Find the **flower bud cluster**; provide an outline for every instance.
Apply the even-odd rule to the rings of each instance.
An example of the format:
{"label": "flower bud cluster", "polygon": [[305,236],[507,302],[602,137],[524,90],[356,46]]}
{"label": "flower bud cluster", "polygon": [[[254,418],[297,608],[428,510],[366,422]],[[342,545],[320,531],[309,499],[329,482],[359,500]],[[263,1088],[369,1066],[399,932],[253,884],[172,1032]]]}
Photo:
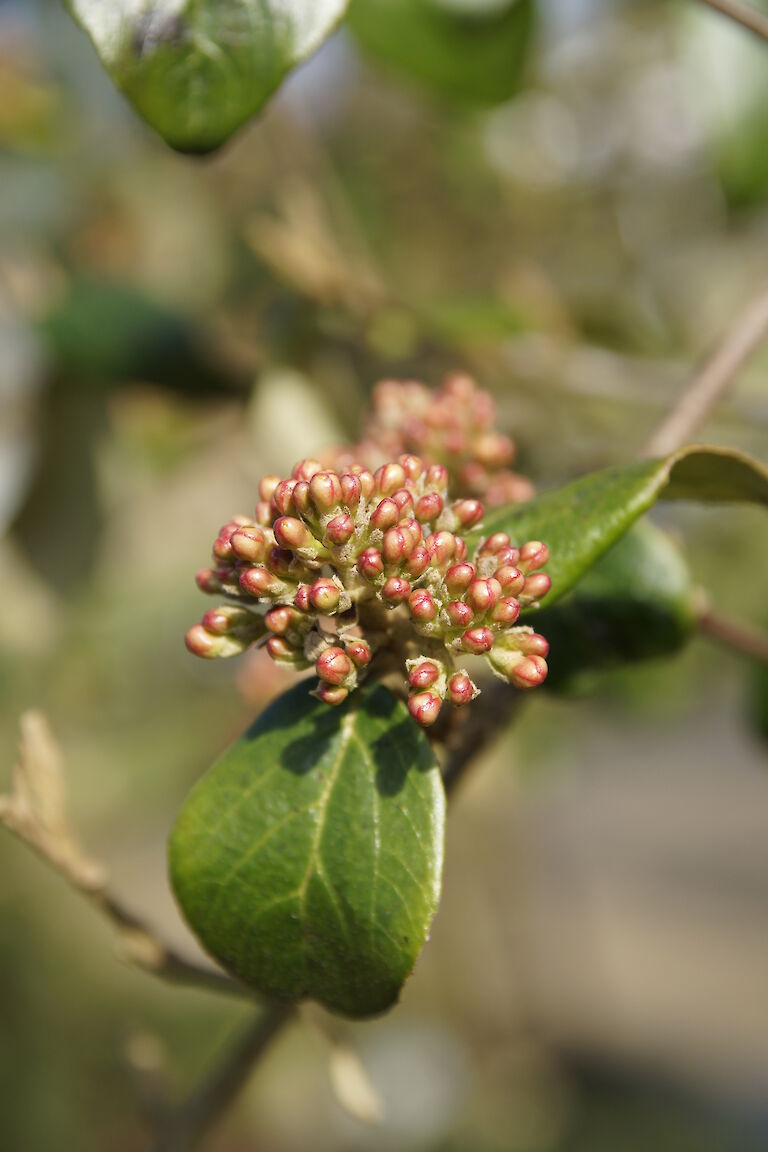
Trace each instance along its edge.
{"label": "flower bud cluster", "polygon": [[440,389],[432,390],[420,382],[388,380],[380,382],[374,390],[372,408],[361,443],[337,459],[337,463],[354,458],[375,464],[405,452],[414,453],[431,462],[442,463],[449,468],[452,490],[482,499],[487,507],[527,501],[535,492],[529,479],[509,469],[516,453],[512,439],[495,430],[496,409],[492,394],[478,388],[471,378],[460,373],[448,376]]}
{"label": "flower bud cluster", "polygon": [[515,626],[522,607],[536,603],[549,591],[550,578],[541,571],[549,559],[545,545],[535,541],[515,549],[506,535],[495,534],[483,542],[470,562],[465,535],[483,519],[483,505],[475,498],[449,500],[447,468],[407,453],[372,472],[357,464],[341,472],[324,469],[318,461],[303,460],[286,480],[273,475],[262,480],[254,518],[236,517],[222,528],[213,544],[213,566],[198,572],[197,583],[204,592],[223,595],[230,603],[208,612],[186,635],[190,651],[206,658],[233,656],[256,642],[279,664],[301,670],[314,666],[319,682],[314,693],[329,704],[340,704],[357,685],[379,650],[396,648],[405,655],[424,647],[430,654],[407,660],[411,712],[421,724],[433,724],[445,699],[458,706],[471,701],[478,691],[466,672],[452,670],[455,656],[484,655],[495,673],[520,688],[534,687],[546,678],[547,642],[528,628]]}

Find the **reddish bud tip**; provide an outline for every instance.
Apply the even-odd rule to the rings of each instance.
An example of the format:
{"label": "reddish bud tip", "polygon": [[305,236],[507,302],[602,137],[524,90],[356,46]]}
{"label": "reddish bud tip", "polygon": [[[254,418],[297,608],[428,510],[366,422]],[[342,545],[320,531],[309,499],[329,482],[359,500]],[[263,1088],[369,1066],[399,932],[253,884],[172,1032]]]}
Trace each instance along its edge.
{"label": "reddish bud tip", "polygon": [[270,657],[275,661],[279,663],[294,663],[297,658],[297,651],[287,641],[283,636],[277,635],[271,635],[266,643],[266,649]]}
{"label": "reddish bud tip", "polygon": [[343,490],[341,480],[335,472],[317,472],[311,479],[309,486],[309,491],[312,501],[319,512],[327,512],[339,505],[343,497]]}
{"label": "reddish bud tip", "polygon": [[331,706],[337,706],[343,703],[349,695],[349,690],[341,686],[335,685],[322,681],[320,681],[316,688],[311,694],[325,703]]}
{"label": "reddish bud tip", "polygon": [[545,566],[548,562],[550,557],[549,549],[544,543],[537,541],[532,541],[523,545],[520,551],[520,556],[518,565],[523,572],[527,574]]}
{"label": "reddish bud tip", "polygon": [[519,602],[513,597],[503,597],[498,602],[493,609],[492,616],[493,621],[507,627],[513,625],[517,620],[520,614],[521,607]]}
{"label": "reddish bud tip", "polygon": [[398,523],[400,518],[400,512],[398,506],[392,499],[385,497],[379,503],[372,514],[370,520],[371,525],[374,529],[385,531]]}
{"label": "reddish bud tip", "polygon": [[310,482],[315,474],[322,471],[322,465],[319,461],[311,459],[304,459],[293,468],[292,477],[298,481]]}
{"label": "reddish bud tip", "polygon": [[275,538],[282,547],[291,551],[309,546],[314,538],[306,527],[299,519],[289,516],[282,516],[274,524]]}
{"label": "reddish bud tip", "polygon": [[230,537],[230,543],[233,553],[238,559],[252,563],[261,562],[265,557],[267,545],[267,541],[263,532],[257,528],[240,528]]}
{"label": "reddish bud tip", "polygon": [[432,523],[436,521],[443,511],[444,503],[441,495],[437,492],[429,492],[420,498],[416,505],[415,512],[417,519],[425,523]]}
{"label": "reddish bud tip", "polygon": [[381,590],[382,599],[391,604],[399,604],[405,602],[411,593],[412,587],[408,581],[399,577],[390,577],[384,584]]}
{"label": "reddish bud tip", "polygon": [[198,623],[190,628],[185,635],[185,643],[188,650],[196,656],[204,658],[213,658],[216,654],[216,637],[206,630],[202,624]]}
{"label": "reddish bud tip", "polygon": [[428,590],[422,589],[417,589],[410,594],[408,601],[410,612],[413,619],[422,622],[428,622],[434,620],[437,614],[437,610],[432,596]]}
{"label": "reddish bud tip", "polygon": [[434,661],[428,660],[424,660],[412,667],[409,674],[409,683],[413,688],[421,690],[427,689],[431,687],[436,683],[440,676],[440,669]]}
{"label": "reddish bud tip", "polygon": [[467,630],[461,638],[461,644],[465,651],[473,654],[480,655],[489,651],[493,647],[494,639],[492,631],[487,627],[478,627]]}
{"label": "reddish bud tip", "polygon": [[382,543],[382,553],[386,564],[399,565],[405,560],[411,551],[413,546],[408,534],[400,527],[394,527],[386,530]]}
{"label": "reddish bud tip", "polygon": [[306,584],[300,584],[296,590],[294,601],[296,608],[302,612],[307,612],[311,610],[310,593],[310,586]]}
{"label": "reddish bud tip", "polygon": [[445,575],[445,584],[452,596],[460,595],[467,590],[474,579],[475,579],[476,573],[474,566],[468,563],[460,563],[449,568]]}
{"label": "reddish bud tip", "polygon": [[316,663],[316,671],[319,678],[324,682],[335,685],[341,685],[350,675],[353,669],[352,662],[342,649],[337,647],[332,647],[325,650],[319,657]]}
{"label": "reddish bud tip", "polygon": [[374,475],[378,491],[384,496],[391,496],[399,489],[403,488],[407,479],[405,470],[400,464],[392,463],[384,465],[377,470]]}
{"label": "reddish bud tip", "polygon": [[342,546],[348,542],[354,534],[355,526],[351,516],[346,513],[341,513],[333,518],[328,524],[326,530],[326,539],[333,545],[338,546]]}
{"label": "reddish bud tip", "polygon": [[499,532],[491,535],[483,543],[480,550],[480,554],[497,554],[501,549],[510,545],[510,539],[507,534]]}
{"label": "reddish bud tip", "polygon": [[276,635],[283,635],[288,631],[291,626],[297,622],[298,615],[295,610],[287,606],[278,606],[267,612],[264,619],[267,629],[272,633]]}
{"label": "reddish bud tip", "polygon": [[462,706],[472,701],[479,693],[477,688],[465,671],[460,671],[451,676],[448,682],[448,695],[451,703],[456,706]]}
{"label": "reddish bud tip", "polygon": [[246,569],[240,573],[239,581],[242,591],[249,595],[260,598],[268,595],[274,591],[279,582],[273,574],[265,567],[260,565]]}
{"label": "reddish bud tip", "polygon": [[533,688],[538,686],[546,679],[548,668],[545,660],[538,656],[530,656],[522,659],[516,664],[511,673],[510,679],[515,686],[522,689]]}
{"label": "reddish bud tip", "polygon": [[447,614],[453,627],[459,628],[466,628],[471,624],[474,619],[474,612],[470,605],[457,600],[449,602],[446,608]]}
{"label": "reddish bud tip", "polygon": [[406,454],[398,457],[398,462],[403,468],[408,478],[412,481],[416,481],[424,473],[424,462],[420,457],[410,454]]}
{"label": "reddish bud tip", "polygon": [[438,718],[442,705],[442,699],[434,692],[426,691],[410,696],[408,700],[408,709],[414,720],[423,727],[431,726]]}
{"label": "reddish bud tip", "polygon": [[205,568],[198,571],[196,575],[196,582],[199,589],[207,594],[214,594],[221,591],[221,582],[218,577],[215,570],[211,568]]}
{"label": "reddish bud tip", "polygon": [[341,476],[340,480],[342,491],[343,502],[349,507],[356,508],[360,501],[362,493],[361,483],[359,477],[353,474],[346,474]]}
{"label": "reddish bud tip", "polygon": [[429,536],[425,542],[433,561],[438,567],[442,567],[450,562],[454,557],[456,550],[456,537],[448,531],[440,531]]}
{"label": "reddish bud tip", "polygon": [[370,581],[374,581],[383,574],[384,568],[383,559],[380,551],[375,548],[371,547],[364,550],[358,558],[357,563],[358,570],[363,577]]}
{"label": "reddish bud tip", "polygon": [[406,572],[415,580],[425,572],[429,565],[430,561],[430,555],[428,549],[423,545],[419,545],[413,549],[406,565]]}
{"label": "reddish bud tip", "polygon": [[312,607],[322,613],[329,614],[335,612],[339,605],[340,597],[340,590],[333,580],[326,578],[320,578],[309,588],[309,600]]}
{"label": "reddish bud tip", "polygon": [[428,469],[426,474],[425,485],[428,488],[433,488],[444,493],[447,490],[449,481],[449,474],[447,469],[443,465],[433,464]]}
{"label": "reddish bud tip", "polygon": [[484,507],[480,501],[471,499],[457,501],[453,506],[453,511],[460,525],[465,529],[473,527],[482,520],[484,513]]}
{"label": "reddish bud tip", "polygon": [[531,575],[526,578],[521,598],[528,602],[541,600],[550,590],[552,582],[550,577],[546,573],[538,572]]}
{"label": "reddish bud tip", "polygon": [[277,488],[280,483],[280,477],[275,475],[267,475],[260,481],[258,490],[259,496],[261,502],[269,503],[272,499]]}
{"label": "reddish bud tip", "polygon": [[357,668],[364,668],[369,664],[372,658],[372,651],[370,646],[366,640],[356,638],[345,642],[345,649],[347,654]]}
{"label": "reddish bud tip", "polygon": [[487,580],[481,579],[476,579],[470,585],[467,591],[467,601],[477,613],[483,613],[491,610],[499,600],[502,592],[501,584],[496,580],[492,578]]}
{"label": "reddish bud tip", "polygon": [[505,595],[512,596],[518,595],[522,590],[525,585],[525,575],[517,568],[510,565],[504,565],[496,570],[494,577],[501,586]]}
{"label": "reddish bud tip", "polygon": [[363,497],[367,500],[372,497],[376,489],[376,483],[373,475],[368,469],[361,469],[355,473],[360,483]]}
{"label": "reddish bud tip", "polygon": [[521,644],[521,650],[527,656],[531,657],[536,656],[544,659],[548,656],[550,647],[549,643],[544,636],[536,633],[530,633]]}

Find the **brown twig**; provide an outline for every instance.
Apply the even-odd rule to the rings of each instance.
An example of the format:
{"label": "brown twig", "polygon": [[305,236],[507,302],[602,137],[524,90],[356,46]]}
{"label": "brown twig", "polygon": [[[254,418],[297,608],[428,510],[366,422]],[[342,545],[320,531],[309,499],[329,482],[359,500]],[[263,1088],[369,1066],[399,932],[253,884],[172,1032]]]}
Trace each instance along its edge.
{"label": "brown twig", "polygon": [[703,363],[650,438],[643,451],[644,456],[651,457],[668,455],[690,441],[704,423],[714,407],[734,383],[740,371],[768,336],[768,287],[764,286],[735,321],[721,341]]}
{"label": "brown twig", "polygon": [[180,1108],[171,1115],[152,1147],[152,1152],[188,1152],[198,1146],[217,1120],[230,1106],[244,1086],[254,1067],[272,1042],[292,1018],[294,1008],[290,1005],[274,1003],[264,1009],[238,1039],[233,1047],[215,1065],[211,1073]]}
{"label": "brown twig", "polygon": [[83,849],[69,821],[60,752],[42,715],[30,711],[21,717],[21,738],[12,794],[0,797],[0,822],[44,860],[109,920],[117,931],[122,955],[130,963],[167,981],[204,987],[208,990],[248,995],[247,990],[223,972],[191,962],[165,943],[109,890],[106,869]]}
{"label": "brown twig", "polygon": [[748,30],[768,42],[768,16],[760,12],[750,5],[743,4],[737,0],[702,0],[702,2],[714,10],[738,23]]}
{"label": "brown twig", "polygon": [[727,617],[714,613],[709,608],[703,608],[698,613],[697,624],[700,631],[714,641],[752,660],[768,665],[768,634],[759,632]]}

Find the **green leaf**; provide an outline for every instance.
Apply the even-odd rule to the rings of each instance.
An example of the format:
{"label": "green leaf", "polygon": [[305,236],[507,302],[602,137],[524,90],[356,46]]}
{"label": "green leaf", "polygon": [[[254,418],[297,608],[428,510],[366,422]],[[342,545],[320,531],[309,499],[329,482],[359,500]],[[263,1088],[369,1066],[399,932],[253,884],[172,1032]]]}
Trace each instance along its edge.
{"label": "green leaf", "polygon": [[550,641],[548,688],[563,688],[591,673],[624,664],[673,654],[685,646],[695,629],[694,588],[686,562],[667,534],[649,522],[638,522],[609,550],[579,582],[569,595],[551,607],[543,607],[536,617],[536,628]]}
{"label": "green leaf", "polygon": [[506,101],[517,91],[531,36],[534,7],[531,0],[373,0],[352,0],[347,21],[363,47],[374,56],[444,95],[463,101],[487,105]]}
{"label": "green leaf", "polygon": [[768,471],[763,465],[736,451],[713,447],[686,447],[664,459],[646,460],[593,473],[539,496],[527,503],[496,508],[485,517],[481,530],[467,539],[471,549],[482,537],[501,531],[508,533],[515,544],[536,538],[545,542],[552,553],[547,570],[553,581],[546,602],[548,607],[565,594],[630,527],[659,499],[768,504]]}
{"label": "green leaf", "polygon": [[171,836],[170,865],[173,888],[188,921],[207,950],[236,977],[266,996],[294,1002],[308,996],[347,1016],[369,1016],[392,1006],[424,943],[440,897],[445,803],[441,776],[428,741],[401,703],[380,685],[355,691],[346,704],[335,709],[312,698],[303,682],[275,702],[221,758],[191,792]]}
{"label": "green leaf", "polygon": [[66,0],[73,15],[89,35],[108,73],[141,115],[174,149],[203,153],[217,148],[264,105],[288,72],[321,44],[342,17],[348,0],[113,0]]}

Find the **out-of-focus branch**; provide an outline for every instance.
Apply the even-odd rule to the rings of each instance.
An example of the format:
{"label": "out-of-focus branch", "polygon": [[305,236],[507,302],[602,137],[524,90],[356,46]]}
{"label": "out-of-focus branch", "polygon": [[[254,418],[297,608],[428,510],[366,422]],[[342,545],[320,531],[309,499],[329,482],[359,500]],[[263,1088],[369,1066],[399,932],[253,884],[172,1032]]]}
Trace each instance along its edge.
{"label": "out-of-focus branch", "polygon": [[697,624],[700,631],[714,641],[752,660],[768,665],[768,634],[762,633],[728,617],[713,612],[707,607],[702,607],[697,616]]}
{"label": "out-of-focus branch", "polygon": [[244,1086],[254,1067],[262,1057],[272,1041],[291,1019],[294,1012],[294,1006],[274,1003],[263,1010],[239,1038],[235,1044],[215,1066],[211,1073],[180,1108],[171,1115],[152,1147],[152,1152],[188,1152],[197,1147],[221,1115],[228,1109]]}
{"label": "out-of-focus branch", "polygon": [[156,936],[140,918],[122,904],[109,889],[106,869],[83,850],[70,823],[67,811],[66,791],[60,753],[44,717],[37,712],[27,712],[21,718],[21,737],[12,794],[0,797],[0,823],[31,848],[108,919],[117,930],[121,955],[133,965],[169,981],[205,987],[210,990],[248,995],[247,990],[222,972],[190,962]]}
{"label": "out-of-focus branch", "polygon": [[663,456],[680,448],[694,437],[715,406],[735,382],[740,371],[768,336],[768,287],[764,286],[738,317],[709,357],[703,363],[650,438],[642,454],[649,457]]}
{"label": "out-of-focus branch", "polygon": [[740,24],[745,28],[768,42],[768,16],[757,10],[753,7],[737,0],[702,0],[702,2],[714,10]]}

